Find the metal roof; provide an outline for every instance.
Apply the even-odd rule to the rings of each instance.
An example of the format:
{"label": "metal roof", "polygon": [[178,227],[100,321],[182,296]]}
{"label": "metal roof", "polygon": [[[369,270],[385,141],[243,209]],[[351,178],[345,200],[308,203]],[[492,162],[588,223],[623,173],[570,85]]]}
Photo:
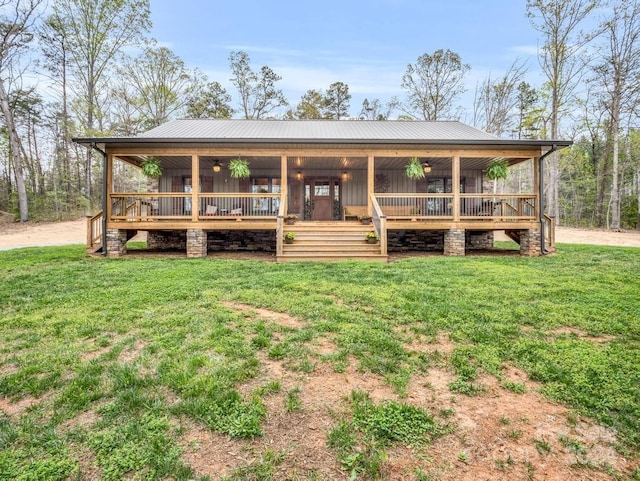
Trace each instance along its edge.
{"label": "metal roof", "polygon": [[425,140],[496,140],[496,137],[459,122],[383,121],[372,121],[350,120],[341,121],[321,120],[288,121],[272,120],[225,120],[191,119],[171,121],[138,136],[144,138],[233,139],[239,140],[258,139],[269,141],[276,141],[284,139],[297,140],[358,140],[396,141],[420,139]]}
{"label": "metal roof", "polygon": [[228,119],[184,119],[171,121],[135,137],[109,137],[73,138],[75,142],[86,145],[97,144],[137,144],[178,143],[223,143],[334,144],[440,144],[477,145],[510,147],[523,146],[550,146],[554,144],[560,147],[571,145],[571,141],[533,140],[510,140],[502,139],[457,121],[424,121],[308,120],[250,120]]}

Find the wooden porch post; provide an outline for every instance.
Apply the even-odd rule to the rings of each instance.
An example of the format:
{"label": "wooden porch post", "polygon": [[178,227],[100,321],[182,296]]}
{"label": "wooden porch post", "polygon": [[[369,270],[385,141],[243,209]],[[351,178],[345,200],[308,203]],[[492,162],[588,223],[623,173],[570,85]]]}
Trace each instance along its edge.
{"label": "wooden porch post", "polygon": [[367,209],[368,215],[373,215],[372,208],[372,195],[374,192],[374,175],[375,177],[374,168],[374,155],[370,154],[368,155],[367,174]]}
{"label": "wooden porch post", "polygon": [[453,202],[453,218],[454,222],[460,221],[460,206],[461,208],[460,199],[460,156],[455,154],[452,158],[452,180]]}
{"label": "wooden porch post", "polygon": [[542,220],[543,214],[541,207],[541,201],[539,193],[540,187],[540,157],[538,156],[533,158],[534,180],[533,191],[535,195],[535,213],[537,220]]}
{"label": "wooden porch post", "polygon": [[200,187],[199,164],[199,155],[192,155],[192,205],[191,209],[192,213],[192,221],[197,223],[199,216],[199,197]]}
{"label": "wooden porch post", "polygon": [[284,204],[284,214],[286,215],[288,211],[288,207],[287,203],[288,199],[288,155],[281,155],[281,200]]}
{"label": "wooden porch post", "polygon": [[[106,163],[107,161],[106,172],[106,197],[105,201],[106,207],[106,212],[104,212],[105,217],[107,221],[111,221],[112,211],[112,203],[111,196],[113,192],[113,154],[107,154]],[[103,231],[103,236],[105,234]],[[103,241],[104,244],[104,238]]]}

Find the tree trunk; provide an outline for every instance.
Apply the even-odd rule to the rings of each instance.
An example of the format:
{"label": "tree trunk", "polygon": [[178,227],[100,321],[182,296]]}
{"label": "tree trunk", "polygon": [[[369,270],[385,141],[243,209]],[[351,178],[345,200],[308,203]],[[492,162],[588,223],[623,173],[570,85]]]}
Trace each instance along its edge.
{"label": "tree trunk", "polygon": [[28,219],[28,202],[20,154],[21,150],[20,140],[16,130],[12,112],[9,103],[3,80],[0,77],[0,108],[3,114],[9,135],[9,139],[18,196],[20,219],[21,222],[26,222]]}
{"label": "tree trunk", "polygon": [[613,141],[612,183],[611,198],[611,224],[610,228],[616,230],[620,230],[620,200],[618,183],[619,173],[619,135],[618,120],[614,119],[612,123],[614,124]]}
{"label": "tree trunk", "polygon": [[637,211],[638,215],[636,225],[636,230],[640,230],[640,166],[639,166],[636,171],[635,180],[636,178],[636,185],[637,207]]}

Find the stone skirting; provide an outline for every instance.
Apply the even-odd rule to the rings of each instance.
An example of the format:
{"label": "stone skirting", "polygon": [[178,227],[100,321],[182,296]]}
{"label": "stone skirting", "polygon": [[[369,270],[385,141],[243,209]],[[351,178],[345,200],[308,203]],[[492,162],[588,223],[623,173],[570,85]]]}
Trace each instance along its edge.
{"label": "stone skirting", "polygon": [[387,248],[389,252],[421,251],[434,252],[442,252],[444,247],[444,242],[443,231],[413,230],[389,230],[387,234]]}
{"label": "stone skirting", "polygon": [[478,250],[483,250],[492,249],[494,246],[494,231],[471,231],[467,230],[465,233],[465,248],[467,251]]}
{"label": "stone skirting", "polygon": [[119,257],[125,255],[127,251],[126,245],[127,241],[127,231],[118,229],[106,229],[106,252],[108,257]]}
{"label": "stone skirting", "polygon": [[444,232],[444,255],[449,256],[465,256],[465,229],[451,229]]}
{"label": "stone skirting", "polygon": [[541,233],[540,229],[530,229],[528,230],[523,230],[519,231],[520,241],[520,254],[524,256],[539,256],[542,254],[541,249]]}
{"label": "stone skirting", "polygon": [[186,251],[187,242],[186,237],[186,231],[157,231],[153,230],[147,232],[147,248],[150,250],[177,250]]}
{"label": "stone skirting", "polygon": [[201,229],[187,229],[186,236],[186,253],[188,258],[199,258],[207,256],[207,232]]}
{"label": "stone skirting", "polygon": [[276,234],[275,230],[261,230],[249,231],[224,230],[220,231],[210,231],[208,234],[208,251],[251,251],[276,252]]}
{"label": "stone skirting", "polygon": [[[258,252],[276,252],[276,230],[225,230],[207,231],[203,229],[189,229],[168,231],[152,230],[147,232],[147,249],[152,250],[169,250],[186,252],[188,257],[206,257],[209,252],[235,251]],[[387,237],[389,252],[441,252],[449,256],[464,256],[467,251],[488,250],[494,248],[494,231],[473,231],[462,229],[451,229],[449,230],[389,230]],[[520,240],[520,254],[526,256],[537,256],[541,254],[540,229],[519,230]],[[127,230],[107,229],[107,252],[109,256],[117,257],[126,254]]]}
{"label": "stone skirting", "polygon": [[[274,230],[241,231],[229,230],[222,231],[203,231],[206,236],[206,252],[217,251],[253,251],[276,252],[276,234]],[[147,249],[152,250],[173,250],[188,251],[187,231],[152,231],[147,232]],[[203,247],[195,247],[200,240],[193,239],[192,249],[197,248],[201,255]],[[189,229],[194,231],[200,229]]]}

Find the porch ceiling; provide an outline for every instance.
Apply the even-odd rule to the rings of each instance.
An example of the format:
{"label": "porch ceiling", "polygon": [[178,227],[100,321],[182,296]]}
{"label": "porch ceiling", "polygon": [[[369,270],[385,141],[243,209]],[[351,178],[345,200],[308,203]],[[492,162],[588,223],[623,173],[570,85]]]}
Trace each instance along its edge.
{"label": "porch ceiling", "polygon": [[[340,170],[367,170],[367,157],[289,157],[288,166],[289,170],[303,169],[312,170],[317,169]],[[401,170],[405,168],[408,157],[375,157],[375,169],[396,170]],[[191,169],[191,156],[158,156],[164,169]],[[280,158],[271,156],[242,156],[250,161],[252,169],[267,169],[280,168]],[[461,168],[467,170],[484,170],[494,157],[476,158],[469,158],[461,157]],[[220,162],[225,168],[233,157],[200,156],[200,170],[210,170],[216,161]],[[445,169],[451,167],[451,157],[421,157],[420,161],[427,161],[435,169]],[[119,159],[139,167],[143,157],[135,156],[118,156]],[[514,159],[508,159],[510,166],[529,159]]]}

